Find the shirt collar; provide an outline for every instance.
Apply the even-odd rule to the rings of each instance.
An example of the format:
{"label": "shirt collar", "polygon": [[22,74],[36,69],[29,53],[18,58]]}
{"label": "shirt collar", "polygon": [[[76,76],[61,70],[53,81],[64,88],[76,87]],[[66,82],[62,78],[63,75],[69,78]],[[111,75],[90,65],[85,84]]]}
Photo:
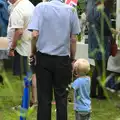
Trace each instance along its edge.
{"label": "shirt collar", "polygon": [[17,0],[15,3],[10,5],[10,14],[12,12],[14,8],[18,5],[20,1],[23,1],[21,0]]}

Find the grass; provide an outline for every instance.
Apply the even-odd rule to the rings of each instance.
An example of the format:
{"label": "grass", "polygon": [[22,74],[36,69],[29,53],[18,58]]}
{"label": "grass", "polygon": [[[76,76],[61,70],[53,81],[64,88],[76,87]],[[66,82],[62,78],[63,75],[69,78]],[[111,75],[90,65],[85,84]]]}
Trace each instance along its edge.
{"label": "grass", "polygon": [[[7,72],[6,74],[11,84],[14,91],[14,96],[12,91],[11,93],[11,89],[7,86],[6,82],[4,86],[1,85],[0,88],[0,120],[19,120],[19,116],[10,108],[17,105],[19,105],[21,103],[22,89],[22,80],[21,80],[17,77],[13,77],[11,72]],[[92,110],[91,119],[94,120],[120,120],[120,110],[114,106],[117,104],[115,103],[119,103],[120,99],[118,98],[116,94],[108,93],[110,98],[109,100],[97,101],[99,100],[93,99],[92,100]],[[74,120],[74,115],[73,104],[70,103],[68,106],[68,120]],[[36,120],[36,109],[30,116],[31,117],[27,120]],[[55,120],[55,105],[53,105],[52,112],[52,120]],[[70,96],[71,98],[72,96],[72,92]]]}

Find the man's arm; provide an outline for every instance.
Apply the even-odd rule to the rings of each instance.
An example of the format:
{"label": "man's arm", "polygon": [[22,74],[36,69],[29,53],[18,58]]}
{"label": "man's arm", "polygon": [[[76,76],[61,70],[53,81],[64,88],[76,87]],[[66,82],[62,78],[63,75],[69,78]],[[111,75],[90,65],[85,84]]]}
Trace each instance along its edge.
{"label": "man's arm", "polygon": [[41,5],[39,5],[35,7],[32,18],[31,17],[31,21],[28,26],[28,30],[31,31],[32,31],[32,35],[31,48],[31,56],[35,55],[36,51],[36,43],[38,39],[39,33],[40,30],[43,22],[43,18],[42,14],[43,16],[42,12]]}
{"label": "man's arm", "polygon": [[77,40],[77,36],[80,32],[80,26],[78,17],[76,9],[74,9],[73,11],[72,9],[71,20],[71,35],[70,40],[71,38],[70,45],[70,54],[71,60],[74,60],[75,59],[76,49]]}
{"label": "man's arm", "polygon": [[77,35],[71,35],[71,39],[70,48],[70,57],[73,61],[75,58],[76,51],[77,39]]}
{"label": "man's arm", "polygon": [[31,55],[35,55],[36,51],[36,43],[38,39],[39,33],[39,31],[35,30],[33,30],[32,35],[31,48]]}
{"label": "man's arm", "polygon": [[17,46],[17,42],[19,39],[20,41],[24,31],[24,18],[23,14],[22,16],[20,12],[19,14],[17,10],[16,10],[14,11],[13,11],[10,17],[10,21],[9,19],[11,29],[12,29],[16,30],[14,32],[14,36],[13,34],[11,41],[12,39],[11,43],[12,41],[11,48],[15,48]]}
{"label": "man's arm", "polygon": [[9,56],[14,56],[14,49],[15,49],[17,45],[17,41],[20,40],[23,33],[23,29],[21,28],[16,29],[15,27],[15,30],[13,38],[11,42],[12,42],[11,46],[10,47]]}
{"label": "man's arm", "polygon": [[23,29],[22,28],[18,28],[18,30],[16,27],[15,31],[12,42],[11,47],[13,50],[15,48],[17,44],[17,40],[20,40],[23,33]]}

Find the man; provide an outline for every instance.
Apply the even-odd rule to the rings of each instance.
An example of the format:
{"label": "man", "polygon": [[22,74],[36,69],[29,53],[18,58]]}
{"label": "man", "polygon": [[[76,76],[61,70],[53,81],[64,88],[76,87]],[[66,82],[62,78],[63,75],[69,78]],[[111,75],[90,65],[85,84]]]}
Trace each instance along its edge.
{"label": "man", "polygon": [[37,120],[51,120],[51,109],[52,93],[53,88],[54,90],[54,94],[56,102],[56,106],[57,120],[67,120],[67,93],[66,89],[68,85],[71,81],[71,64],[70,57],[72,61],[73,60],[75,59],[76,45],[76,35],[80,33],[79,26],[79,22],[76,10],[72,7],[68,5],[67,5],[60,0],[52,0],[54,1],[39,3],[36,7],[33,14],[32,20],[28,27],[29,30],[33,31],[32,36],[33,34],[32,45],[32,51],[31,56],[37,55],[36,56],[36,71],[37,83],[37,87],[38,105]]}
{"label": "man", "polygon": [[[10,56],[14,56],[13,67],[13,74],[16,75],[21,75],[21,61],[20,63],[21,57],[23,60],[24,73],[26,74],[27,70],[27,56],[31,55],[30,54],[31,42],[31,32],[27,30],[28,23],[29,23],[33,12],[34,6],[29,0],[9,0],[10,4],[11,2],[12,4],[10,12],[10,15],[8,29],[7,37],[9,41],[9,47],[10,51],[9,54]],[[20,56],[23,56],[23,59],[22,57]]]}

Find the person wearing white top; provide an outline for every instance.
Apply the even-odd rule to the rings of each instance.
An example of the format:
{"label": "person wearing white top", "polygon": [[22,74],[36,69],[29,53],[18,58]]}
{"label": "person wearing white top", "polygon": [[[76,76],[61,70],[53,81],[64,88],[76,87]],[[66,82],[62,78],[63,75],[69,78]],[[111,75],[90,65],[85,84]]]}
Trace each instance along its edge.
{"label": "person wearing white top", "polygon": [[9,1],[12,5],[10,10],[10,14],[8,27],[7,36],[9,43],[9,56],[14,56],[13,67],[13,74],[16,75],[21,75],[20,57],[23,56],[24,72],[25,74],[27,71],[27,66],[26,68],[27,62],[27,56],[29,56],[31,49],[31,32],[27,30],[27,27],[31,19],[32,14],[34,9],[34,5],[28,0],[9,0]]}

